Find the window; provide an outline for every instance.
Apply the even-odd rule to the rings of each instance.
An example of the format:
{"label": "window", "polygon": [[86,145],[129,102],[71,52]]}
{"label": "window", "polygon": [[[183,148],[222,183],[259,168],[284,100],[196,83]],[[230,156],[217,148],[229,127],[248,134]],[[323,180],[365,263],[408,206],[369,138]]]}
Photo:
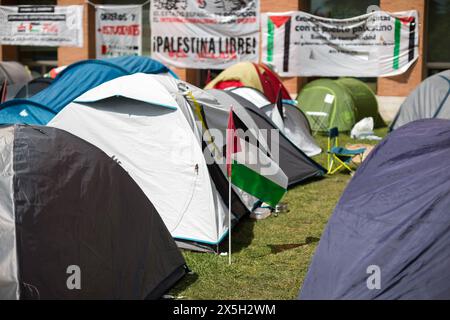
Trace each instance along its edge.
{"label": "window", "polygon": [[427,67],[429,76],[445,69],[450,69],[450,39],[449,35],[450,25],[450,21],[449,17],[450,13],[450,1],[446,0],[428,0],[427,17],[427,37],[428,35],[427,44]]}
{"label": "window", "polygon": [[324,17],[331,18],[341,19],[354,17],[360,15],[367,13],[367,8],[372,5],[376,5],[379,6],[379,1],[369,0],[338,0],[340,1],[332,0],[310,0],[310,13],[315,15]]}

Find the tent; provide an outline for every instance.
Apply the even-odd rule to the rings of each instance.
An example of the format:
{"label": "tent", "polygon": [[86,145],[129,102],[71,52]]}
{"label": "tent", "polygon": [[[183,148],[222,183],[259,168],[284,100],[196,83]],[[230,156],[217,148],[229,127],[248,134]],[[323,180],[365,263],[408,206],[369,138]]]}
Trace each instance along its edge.
{"label": "tent", "polygon": [[[214,171],[214,163],[206,160],[202,147],[202,134],[198,131],[189,105],[181,103],[179,98],[173,96],[161,83],[164,78],[178,89],[178,80],[170,77],[149,75],[139,73],[109,81],[87,92],[68,105],[51,120],[48,125],[68,131],[95,145],[119,162],[137,183],[152,202],[160,214],[166,226],[179,245],[184,248],[209,251],[215,250],[228,232],[228,208],[226,204],[228,200],[228,186],[216,185],[209,171]],[[247,209],[236,195],[233,195],[232,211],[234,215],[233,224],[242,215],[248,213]]]}
{"label": "tent", "polygon": [[102,60],[85,60],[73,64],[61,71],[49,87],[41,91],[29,99],[16,99],[8,101],[0,105],[0,123],[21,123],[45,125],[64,107],[85,92],[105,82],[116,78],[122,76],[141,72],[151,74],[173,74],[167,67],[156,61],[148,58],[135,56],[126,56]]}
{"label": "tent", "polygon": [[29,82],[32,78],[30,73],[23,65],[18,62],[12,61],[0,61],[0,85],[6,80],[8,84],[23,84]]}
{"label": "tent", "polygon": [[[266,141],[263,145],[268,152],[273,153],[272,155],[288,178],[289,183],[289,187],[313,177],[321,176],[327,171],[305,154],[282,133],[278,134],[278,129],[277,131],[278,144],[271,136],[272,130],[277,128],[273,122],[264,112],[247,100],[232,92],[213,89],[208,91],[219,101],[222,106],[233,106],[237,114],[244,114],[241,117],[248,128],[252,128],[257,132],[261,132]],[[265,133],[261,129],[265,130]]]}
{"label": "tent", "polygon": [[323,234],[311,264],[299,296],[302,299],[450,299],[450,233],[450,164],[447,160],[450,156],[450,120],[429,119],[412,122],[392,132],[374,149],[360,167],[345,190],[334,211]]}
{"label": "tent", "polygon": [[356,79],[343,78],[338,80],[324,79],[315,80],[307,84],[300,92],[297,98],[298,104],[301,110],[305,113],[309,120],[313,131],[325,131],[332,127],[338,127],[339,131],[350,131],[355,123],[365,117],[373,117],[375,128],[385,125],[381,117],[378,112],[378,105],[373,93],[364,83]]}
{"label": "tent", "polygon": [[[158,299],[185,274],[185,261],[163,223],[155,208],[138,186],[118,163],[94,146],[64,131],[47,127],[14,125],[0,127],[0,196],[0,232],[1,236],[0,257],[0,299]],[[81,290],[68,286],[77,284],[76,277],[81,283]]]}
{"label": "tent", "polygon": [[372,117],[374,121],[374,128],[378,128],[386,126],[378,110],[378,104],[377,99],[373,91],[367,84],[360,80],[355,78],[340,78],[335,81],[340,84],[346,88],[350,94],[354,102],[356,109],[356,122],[366,117]]}
{"label": "tent", "polygon": [[450,119],[450,70],[447,70],[432,76],[423,81],[406,99],[401,106],[396,116],[390,126],[391,130],[396,129],[409,122],[416,120],[430,118],[435,118]]}
{"label": "tent", "polygon": [[270,102],[275,103],[278,91],[281,87],[283,99],[291,99],[290,95],[276,74],[268,67],[262,63],[258,64],[249,62],[240,62],[224,70],[214,79],[206,85],[205,89],[226,89],[245,86],[254,88],[263,93],[267,97]]}
{"label": "tent", "polygon": [[[47,88],[52,83],[53,79],[49,78],[40,77],[32,80],[25,84],[18,85],[13,85],[8,88],[8,96],[7,100],[16,99],[26,99],[33,96],[39,92]],[[16,86],[16,89],[11,88]]]}
{"label": "tent", "polygon": [[56,67],[51,69],[48,73],[44,74],[44,77],[47,78],[55,79],[58,75],[60,73],[65,69],[67,68],[67,65],[63,65],[65,66]]}
{"label": "tent", "polygon": [[320,154],[322,150],[316,143],[311,134],[311,128],[308,120],[304,113],[300,110],[292,100],[283,100],[282,115],[282,123],[278,125],[276,122],[271,120],[275,117],[273,113],[275,104],[269,102],[264,95],[255,89],[247,87],[240,87],[230,90],[230,91],[240,96],[250,102],[252,104],[246,104],[251,110],[265,118],[270,122],[273,122],[276,126],[293,144],[304,152],[307,156],[311,157]]}
{"label": "tent", "polygon": [[[227,124],[230,108],[220,104],[216,98],[207,92],[188,83],[168,77],[157,77],[158,82],[166,88],[177,101],[191,126],[198,135],[201,142],[211,178],[224,201],[228,201],[228,184],[226,166],[225,145]],[[261,203],[258,199],[233,185],[232,190],[232,211],[235,216],[239,218],[256,208]],[[271,176],[277,180],[287,180],[285,174],[273,160],[267,159],[266,168],[272,170]],[[240,123],[247,123],[255,133],[257,129],[256,124],[251,122],[252,121],[248,114],[239,110],[234,110],[235,116],[235,120]],[[267,154],[267,142],[263,139],[252,135],[252,139],[248,142],[256,147],[251,150],[249,156],[257,149]],[[238,136],[242,137],[239,131]]]}
{"label": "tent", "polygon": [[305,113],[309,120],[313,131],[323,131],[336,126],[341,131],[350,131],[356,122],[356,108],[353,100],[350,94],[346,88],[332,80],[328,79],[319,79],[308,83],[300,92],[297,98],[299,108]]}

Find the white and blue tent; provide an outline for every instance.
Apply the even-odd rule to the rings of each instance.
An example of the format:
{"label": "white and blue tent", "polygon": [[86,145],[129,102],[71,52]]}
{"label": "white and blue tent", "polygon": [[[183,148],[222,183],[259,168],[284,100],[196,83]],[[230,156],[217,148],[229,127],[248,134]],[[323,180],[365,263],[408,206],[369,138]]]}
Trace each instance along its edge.
{"label": "white and blue tent", "polygon": [[181,247],[210,251],[218,245],[228,232],[228,209],[211,178],[205,158],[203,154],[201,136],[192,125],[195,121],[188,121],[188,117],[193,117],[189,108],[184,108],[158,80],[158,76],[139,74],[121,77],[105,83],[87,92],[61,110],[47,125],[60,128],[80,137],[98,147],[123,166],[152,202],[160,214],[169,231]]}
{"label": "white and blue tent", "polygon": [[[109,81],[85,93],[62,109],[47,125],[65,130],[89,142],[98,147],[124,167],[149,198],[161,216],[166,226],[180,247],[204,251],[214,251],[229,232],[228,217],[228,184],[222,168],[212,159],[205,158],[205,138],[196,118],[194,110],[187,95],[194,90],[203,91],[171,77],[138,73]],[[256,201],[233,189],[232,194],[232,226],[242,216],[251,210]],[[273,163],[277,175],[284,176],[283,172]],[[227,113],[222,110],[219,110],[226,118]]]}
{"label": "white and blue tent", "polygon": [[46,125],[59,111],[76,98],[91,89],[105,82],[119,77],[136,73],[157,74],[165,74],[177,77],[171,70],[159,62],[149,58],[134,56],[125,56],[121,57],[102,60],[83,60],[70,65],[62,71],[58,75],[50,86],[27,99],[13,99],[0,105],[0,123],[5,124],[13,124]]}

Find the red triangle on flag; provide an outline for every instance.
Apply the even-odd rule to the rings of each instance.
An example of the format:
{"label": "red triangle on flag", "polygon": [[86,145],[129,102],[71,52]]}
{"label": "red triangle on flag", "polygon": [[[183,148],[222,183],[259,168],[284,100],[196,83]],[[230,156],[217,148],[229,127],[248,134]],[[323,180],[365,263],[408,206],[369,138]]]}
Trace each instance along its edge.
{"label": "red triangle on flag", "polygon": [[413,22],[416,19],[412,16],[408,16],[406,17],[396,17],[404,24],[405,24]]}
{"label": "red triangle on flag", "polygon": [[292,16],[271,16],[269,17],[276,27],[277,28],[278,28],[285,24],[291,17]]}

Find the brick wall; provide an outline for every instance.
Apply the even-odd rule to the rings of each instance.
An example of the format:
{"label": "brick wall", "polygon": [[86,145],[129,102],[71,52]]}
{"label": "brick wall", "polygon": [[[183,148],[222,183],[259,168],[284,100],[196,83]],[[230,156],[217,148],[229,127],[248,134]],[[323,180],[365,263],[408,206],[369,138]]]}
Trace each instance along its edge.
{"label": "brick wall", "polygon": [[425,23],[424,24],[425,16],[426,0],[380,0],[380,6],[382,10],[392,12],[410,10],[414,9],[418,11],[419,19],[419,57],[415,64],[406,72],[398,76],[382,78],[378,78],[378,85],[377,94],[381,96],[406,96],[422,81],[425,76],[425,68],[424,64],[425,52],[424,47],[425,35],[424,31]]}
{"label": "brick wall", "polygon": [[[95,8],[91,5],[87,4],[85,0],[58,0],[57,3],[59,5],[84,5],[83,20],[83,48],[71,47],[58,47],[58,66],[67,65],[80,60],[87,59],[91,59],[95,58]],[[91,2],[97,2],[91,0]]]}

